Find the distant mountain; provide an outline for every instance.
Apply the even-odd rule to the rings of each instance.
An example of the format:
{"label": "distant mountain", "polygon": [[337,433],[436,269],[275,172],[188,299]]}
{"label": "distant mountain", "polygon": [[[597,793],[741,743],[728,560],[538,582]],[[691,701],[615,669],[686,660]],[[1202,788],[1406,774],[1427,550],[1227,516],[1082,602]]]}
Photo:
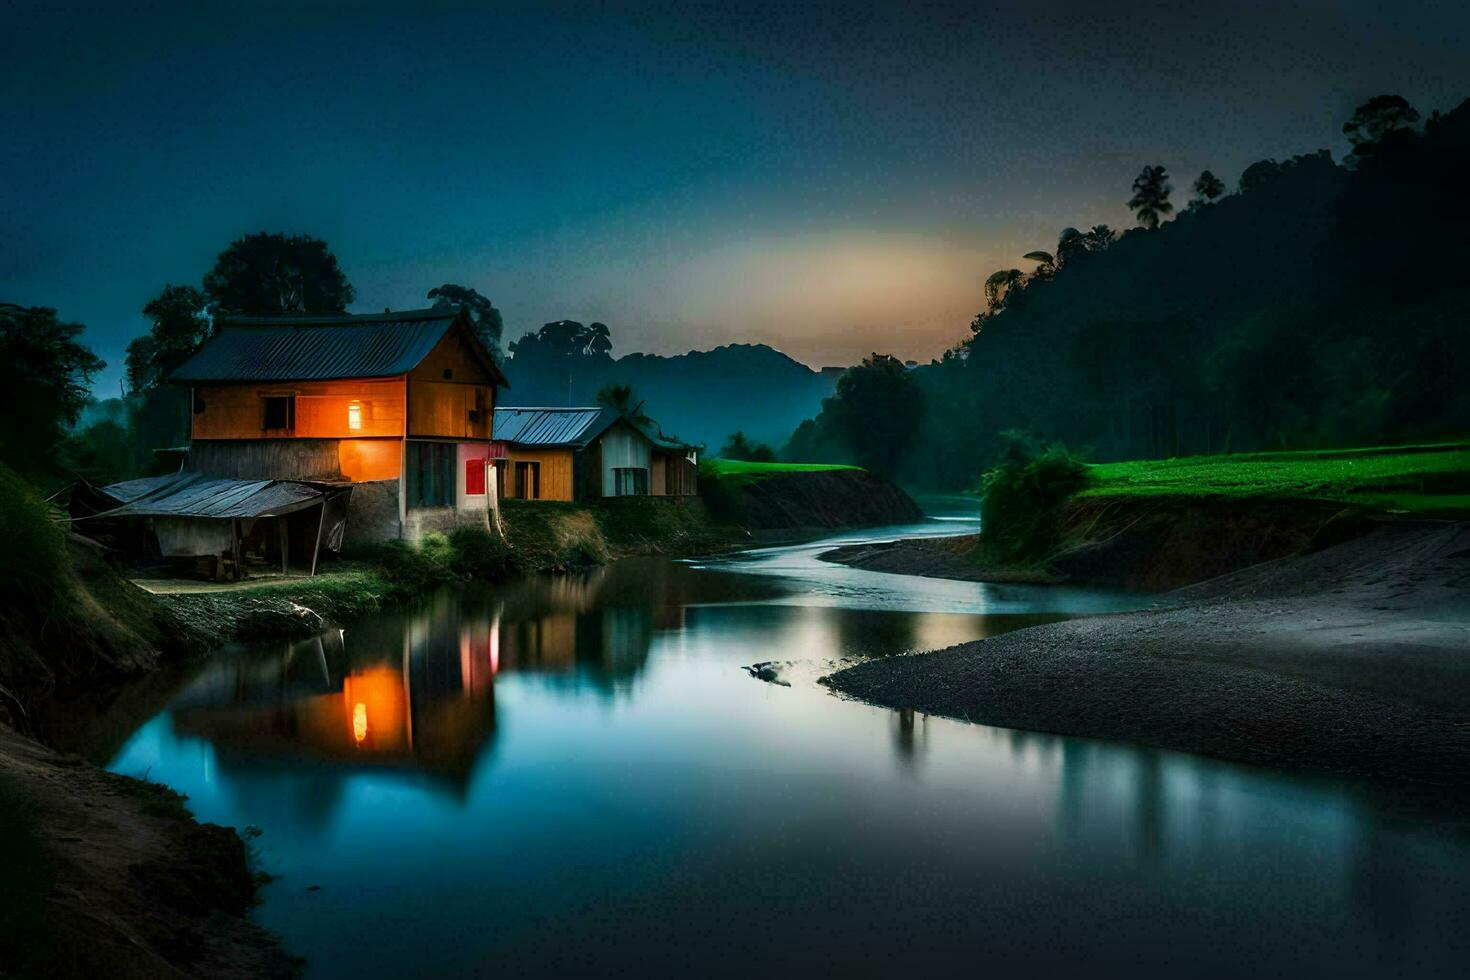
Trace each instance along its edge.
{"label": "distant mountain", "polygon": [[627,384],[645,401],[644,410],[668,433],[715,451],[730,433],[740,429],[752,438],[778,446],[784,443],[796,426],[819,412],[822,399],[832,394],[841,369],[814,370],[765,344],[732,344],[709,350],[669,356],[632,353],[617,359],[579,360],[571,371],[533,370],[510,357],[504,365],[512,387],[502,392],[498,401],[505,406],[560,406],[591,403],[605,384]]}

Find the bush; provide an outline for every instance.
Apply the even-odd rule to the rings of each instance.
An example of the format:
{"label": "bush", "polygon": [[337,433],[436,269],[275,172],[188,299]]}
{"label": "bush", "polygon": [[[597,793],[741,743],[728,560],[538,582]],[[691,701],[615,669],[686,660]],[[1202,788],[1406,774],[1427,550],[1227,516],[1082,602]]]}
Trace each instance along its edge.
{"label": "bush", "polygon": [[1089,476],[1085,463],[1059,442],[1042,448],[1029,440],[1009,435],[1010,446],[1003,461],[985,473],[980,484],[983,495],[981,509],[983,539],[987,558],[1008,564],[1029,565],[1040,563],[1055,553],[1061,542],[1061,513],[1066,502],[1089,484]]}
{"label": "bush", "polygon": [[12,613],[37,612],[43,615],[66,601],[71,591],[71,580],[66,552],[66,534],[50,507],[29,483],[4,466],[0,466],[0,525],[6,528],[6,544],[0,551],[0,600]]}
{"label": "bush", "polygon": [[517,571],[513,555],[505,541],[479,527],[461,527],[452,531],[448,537],[449,566],[452,571],[464,578],[498,580],[508,578]]}
{"label": "bush", "polygon": [[710,514],[720,521],[739,521],[742,511],[740,490],[724,475],[716,464],[708,459],[701,459],[698,466],[698,492]]}
{"label": "bush", "polygon": [[354,548],[343,557],[378,567],[395,587],[407,594],[419,594],[448,583],[468,579],[504,580],[518,571],[512,551],[506,543],[479,527],[466,526],[454,529],[447,534],[434,532],[425,535],[417,545],[395,540]]}

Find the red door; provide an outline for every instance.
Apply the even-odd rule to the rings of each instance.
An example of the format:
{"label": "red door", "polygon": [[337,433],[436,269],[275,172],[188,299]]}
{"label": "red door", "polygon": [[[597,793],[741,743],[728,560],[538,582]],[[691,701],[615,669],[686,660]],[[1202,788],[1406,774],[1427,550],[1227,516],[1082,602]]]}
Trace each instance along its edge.
{"label": "red door", "polygon": [[485,474],[485,458],[466,460],[466,470],[465,479],[466,495],[484,495],[486,491]]}

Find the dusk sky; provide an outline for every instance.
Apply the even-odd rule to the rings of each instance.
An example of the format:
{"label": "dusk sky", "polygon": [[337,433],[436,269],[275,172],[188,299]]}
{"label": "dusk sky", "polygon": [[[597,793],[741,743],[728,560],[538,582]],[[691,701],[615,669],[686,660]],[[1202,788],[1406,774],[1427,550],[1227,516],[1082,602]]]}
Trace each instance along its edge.
{"label": "dusk sky", "polygon": [[964,336],[987,274],[1033,248],[1051,248],[1062,226],[1131,225],[1123,204],[1142,164],[1167,165],[1180,207],[1201,168],[1234,180],[1254,160],[1326,147],[1342,155],[1341,124],[1367,96],[1397,91],[1427,113],[1470,97],[1470,14],[1463,3],[1216,3],[1185,5],[1055,2],[923,9],[910,5],[711,4],[503,7],[464,4],[98,5],[95,9],[0,3],[0,300],[53,307],[88,326],[87,340],[109,363],[97,393],[116,394],[125,344],[146,327],[139,310],[167,282],[197,284],[219,251],[243,233],[280,230],[325,238],[357,291],[356,312],[424,307],[427,289],[448,281],[477,287],[504,312],[509,339],[552,319],[602,320],[612,327],[616,352],[674,353],[732,342],[766,342],[811,365],[848,364],[873,349],[926,360]]}

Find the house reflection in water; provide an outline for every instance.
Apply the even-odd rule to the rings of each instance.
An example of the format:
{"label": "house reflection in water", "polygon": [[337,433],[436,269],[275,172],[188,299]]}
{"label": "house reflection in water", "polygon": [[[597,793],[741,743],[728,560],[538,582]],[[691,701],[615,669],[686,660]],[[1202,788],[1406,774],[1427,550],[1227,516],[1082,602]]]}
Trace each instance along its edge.
{"label": "house reflection in water", "polygon": [[176,700],[171,719],[177,732],[209,740],[226,768],[266,756],[290,756],[327,765],[416,770],[462,785],[494,736],[496,724],[495,678],[502,673],[537,674],[570,689],[611,697],[644,667],[655,629],[679,628],[683,616],[671,605],[609,601],[606,574],[600,570],[581,575],[538,579],[495,593],[442,594],[410,614],[385,616],[279,648],[217,659]]}

